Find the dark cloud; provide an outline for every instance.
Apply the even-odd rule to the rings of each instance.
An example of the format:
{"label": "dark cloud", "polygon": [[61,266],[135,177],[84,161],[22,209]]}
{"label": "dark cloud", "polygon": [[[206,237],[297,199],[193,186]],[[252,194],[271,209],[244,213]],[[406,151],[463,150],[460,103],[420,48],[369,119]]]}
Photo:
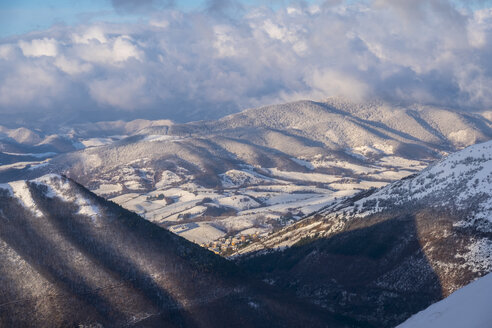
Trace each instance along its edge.
{"label": "dark cloud", "polygon": [[147,13],[156,10],[166,8],[172,8],[175,4],[175,0],[111,0],[111,2],[116,11],[122,13]]}
{"label": "dark cloud", "polygon": [[225,17],[236,17],[244,11],[244,8],[240,2],[236,0],[207,0],[205,4],[206,12],[211,15]]}

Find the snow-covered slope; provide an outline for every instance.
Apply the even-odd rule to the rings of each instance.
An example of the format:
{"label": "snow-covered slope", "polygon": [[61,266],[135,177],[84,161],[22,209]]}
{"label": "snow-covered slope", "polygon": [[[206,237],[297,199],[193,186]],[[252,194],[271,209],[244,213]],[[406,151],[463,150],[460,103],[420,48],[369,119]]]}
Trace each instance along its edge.
{"label": "snow-covered slope", "polygon": [[424,170],[414,177],[391,184],[370,196],[355,202],[354,206],[358,207],[359,217],[401,206],[408,203],[427,204],[434,206],[445,207],[456,212],[466,211],[467,215],[463,222],[456,224],[477,224],[483,220],[492,221],[492,141],[471,146],[459,152],[453,154]]}
{"label": "snow-covered slope", "polygon": [[492,273],[481,278],[458,290],[443,300],[432,305],[426,309],[416,314],[397,327],[400,328],[487,328],[492,326],[492,313],[491,309],[492,299]]}
{"label": "snow-covered slope", "polygon": [[[380,213],[425,208],[444,210],[457,218],[452,226],[465,228],[471,226],[482,228],[487,232],[492,221],[492,140],[468,147],[445,158],[431,165],[419,173],[392,183],[380,189],[362,193],[354,199],[340,200],[313,214],[318,217],[323,216],[331,219],[329,226],[323,233],[328,234],[344,229],[351,219],[368,217]],[[279,232],[262,241],[262,244],[255,244],[241,251],[247,252],[257,248],[287,246],[292,245],[301,239],[312,235],[311,229],[323,231],[321,227],[322,221],[308,218],[306,222],[300,222],[298,229],[292,227]],[[477,241],[481,251],[492,250],[492,243]],[[307,225],[307,221],[312,222],[312,226]]]}
{"label": "snow-covered slope", "polygon": [[159,127],[164,128],[172,125],[172,121],[164,120],[156,120],[152,121],[139,119],[130,122],[118,121],[70,124],[54,127],[46,126],[42,128],[36,125],[34,130],[23,126],[16,128],[9,128],[0,125],[0,181],[10,181],[27,177],[26,171],[35,170],[40,166],[45,166],[49,159],[61,154],[87,148],[104,146],[136,133],[140,130],[150,127]]}
{"label": "snow-covered slope", "polygon": [[[492,271],[492,140],[463,149],[434,164],[417,174],[375,190],[367,190],[349,198],[339,200],[306,218],[241,249],[235,259],[263,279],[284,288],[293,289],[298,295],[329,308],[337,308],[341,312],[365,319],[380,327],[394,326],[416,312],[445,297],[474,280]],[[362,315],[354,310],[360,306],[373,309]],[[338,306],[329,302],[334,299],[342,299]]]}
{"label": "snow-covered slope", "polygon": [[381,102],[355,103],[341,98],[331,98],[324,102],[303,101],[248,110],[241,113],[232,115],[211,124],[226,128],[248,126],[257,126],[279,131],[291,131],[323,142],[328,145],[351,149],[358,147],[373,147],[380,150],[389,149],[399,152],[404,150],[398,148],[405,144],[419,144],[425,147],[447,148],[449,149],[466,146],[490,138],[490,123],[483,116],[426,106],[395,107]]}

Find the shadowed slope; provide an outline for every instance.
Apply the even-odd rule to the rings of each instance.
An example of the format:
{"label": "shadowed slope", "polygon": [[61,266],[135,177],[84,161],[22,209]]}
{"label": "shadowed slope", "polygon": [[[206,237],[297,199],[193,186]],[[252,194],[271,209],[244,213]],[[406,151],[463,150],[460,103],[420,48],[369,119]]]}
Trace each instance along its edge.
{"label": "shadowed slope", "polygon": [[440,281],[422,248],[420,237],[422,232],[418,230],[415,216],[402,214],[391,218],[380,218],[352,224],[350,228],[330,237],[318,238],[305,238],[293,246],[282,251],[270,253],[260,256],[252,256],[238,260],[244,268],[262,278],[270,281],[275,285],[291,291],[299,296],[336,312],[370,324],[375,327],[390,327],[441,298],[442,294]]}
{"label": "shadowed slope", "polygon": [[0,186],[0,280],[0,325],[12,327],[61,327],[100,323],[107,327],[135,326],[148,327],[296,327],[304,323],[314,327],[343,327],[345,319],[335,317],[251,280],[240,273],[235,265],[119,207],[98,197],[66,178],[55,176],[47,176],[32,182],[18,182]]}

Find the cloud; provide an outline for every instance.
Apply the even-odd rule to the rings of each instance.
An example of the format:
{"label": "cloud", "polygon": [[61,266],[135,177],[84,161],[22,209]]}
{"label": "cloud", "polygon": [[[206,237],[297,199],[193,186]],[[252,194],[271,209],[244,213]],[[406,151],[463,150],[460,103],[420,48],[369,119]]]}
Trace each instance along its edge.
{"label": "cloud", "polygon": [[116,78],[93,81],[89,86],[89,92],[95,101],[104,106],[115,107],[127,110],[132,110],[146,105],[148,96],[145,90],[146,86],[146,78],[142,76],[124,76]]}
{"label": "cloud", "polygon": [[122,13],[143,13],[152,11],[158,9],[169,8],[175,5],[175,0],[111,0],[111,2],[116,11]]}
{"label": "cloud", "polygon": [[[180,121],[215,118],[249,107],[303,98],[320,99],[330,96],[342,96],[359,100],[379,98],[400,104],[422,103],[471,110],[484,110],[492,107],[492,9],[472,9],[443,0],[390,1],[376,0],[369,2],[329,1],[317,6],[303,3],[276,10],[265,7],[236,7],[237,1],[211,1],[204,11],[183,12],[175,9],[158,10],[145,21],[129,24],[94,23],[76,26],[62,26],[0,41],[0,114],[18,112],[45,113],[60,109],[68,116],[81,116],[94,119],[112,116],[116,119],[133,117],[170,118]],[[142,6],[163,7],[163,2],[144,1]],[[125,7],[136,5],[136,1],[124,1],[114,5]]]}
{"label": "cloud", "polygon": [[19,42],[19,46],[24,56],[29,57],[38,57],[45,56],[54,57],[58,54],[57,47],[57,41],[51,38],[44,38],[42,39],[35,39],[28,42],[21,40]]}
{"label": "cloud", "polygon": [[323,70],[325,71],[314,70],[312,75],[307,77],[306,82],[312,88],[314,93],[317,93],[319,97],[328,96],[340,96],[354,99],[356,101],[363,101],[365,97],[369,94],[370,87],[365,83],[356,77],[351,76],[345,72],[340,72],[332,70]]}
{"label": "cloud", "polygon": [[70,75],[75,75],[88,72],[92,69],[92,65],[88,63],[84,62],[80,62],[79,60],[74,59],[70,59],[63,56],[58,56],[54,63],[54,64],[57,68],[66,73]]}
{"label": "cloud", "polygon": [[235,0],[206,0],[206,10],[209,14],[214,15],[225,17],[229,17],[234,16],[238,14],[244,10],[244,8],[239,1]]}
{"label": "cloud", "polygon": [[62,79],[56,69],[52,67],[47,67],[40,63],[37,65],[28,64],[24,65],[17,65],[11,68],[10,74],[3,75],[3,80],[0,86],[0,106],[3,108],[2,113],[9,113],[16,112],[19,108],[25,111],[29,111],[31,106],[52,107],[56,106],[60,99],[60,95],[64,94],[67,90]]}
{"label": "cloud", "polygon": [[0,59],[6,60],[10,59],[15,51],[15,47],[13,45],[9,44],[3,44],[5,45],[0,45]]}
{"label": "cloud", "polygon": [[88,28],[81,34],[73,33],[72,36],[72,42],[76,44],[88,44],[93,41],[97,41],[100,43],[107,43],[107,39],[101,27],[97,26],[93,26]]}
{"label": "cloud", "polygon": [[90,42],[77,45],[75,51],[79,58],[84,61],[89,63],[112,64],[118,64],[131,59],[141,60],[143,56],[143,51],[140,50],[138,46],[134,44],[134,40],[127,35],[119,35],[103,43],[94,39]]}

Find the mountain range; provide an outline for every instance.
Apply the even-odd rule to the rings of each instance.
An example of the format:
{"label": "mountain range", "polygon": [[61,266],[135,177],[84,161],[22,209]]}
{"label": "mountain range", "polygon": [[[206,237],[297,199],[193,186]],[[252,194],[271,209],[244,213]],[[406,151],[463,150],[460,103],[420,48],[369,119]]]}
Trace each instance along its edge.
{"label": "mountain range", "polygon": [[62,173],[74,179],[99,195],[109,199],[186,238],[221,253],[234,251],[236,247],[229,248],[223,240],[245,236],[250,239],[265,235],[320,209],[340,198],[353,195],[361,190],[384,186],[388,183],[418,172],[434,161],[449,153],[478,142],[489,140],[492,136],[491,123],[485,115],[421,106],[399,107],[376,101],[361,104],[333,97],[325,102],[303,101],[251,109],[213,121],[205,121],[177,124],[167,121],[106,122],[81,124],[65,129],[65,134],[83,149],[64,153],[39,163],[0,170],[0,182],[35,178],[48,173]]}

